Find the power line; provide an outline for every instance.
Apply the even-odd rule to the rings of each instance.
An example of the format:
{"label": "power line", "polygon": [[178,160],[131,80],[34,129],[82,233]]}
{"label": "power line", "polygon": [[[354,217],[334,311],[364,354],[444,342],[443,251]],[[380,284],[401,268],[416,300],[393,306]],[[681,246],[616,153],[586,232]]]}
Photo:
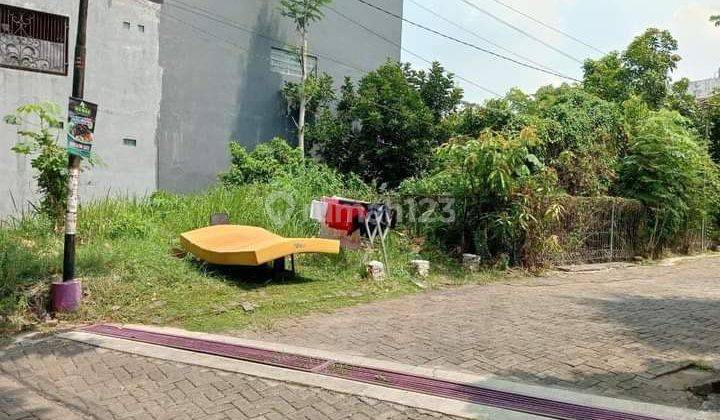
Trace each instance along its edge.
{"label": "power line", "polygon": [[606,52],[576,37],[568,33],[542,21],[525,12],[522,11],[500,0],[491,0],[505,7],[512,11],[521,15],[546,28],[564,36],[601,54],[606,54]]}
{"label": "power line", "polygon": [[[253,56],[253,54],[246,48],[240,46],[217,35],[177,17],[169,14],[164,10],[156,10],[164,16],[186,25],[192,29],[225,43],[238,50],[243,54]],[[398,114],[401,114],[398,110],[389,106],[370,100],[366,100],[365,103],[377,106],[388,111]],[[285,42],[268,36],[255,31],[243,28],[238,25],[236,28],[256,34],[267,39],[282,43],[284,44]],[[370,73],[369,71],[348,65],[338,61],[338,63],[358,71],[364,74]],[[144,3],[143,0],[133,0],[141,6],[153,11],[157,11]],[[196,15],[198,14],[190,10],[180,9]],[[417,116],[411,114],[409,118],[418,118]],[[217,22],[229,25],[229,22]],[[205,10],[198,7],[196,9]],[[212,12],[206,11],[208,13]]]}
{"label": "power line", "polygon": [[533,40],[562,55],[582,65],[583,61],[537,37],[517,26],[501,18],[478,6],[474,3],[468,0],[459,0],[476,10],[505,25]]}
{"label": "power line", "polygon": [[414,0],[410,0],[413,4],[449,24],[481,40],[487,43],[520,59],[548,70],[557,72],[557,71],[530,58],[517,53],[489,39],[484,37],[476,32],[469,29],[447,18]]}
{"label": "power line", "polygon": [[[225,43],[234,48],[238,50],[243,54],[250,54],[249,50],[234,43],[218,36],[218,35],[212,33],[190,23],[168,13],[163,11],[163,15],[185,25],[186,25],[192,29]],[[141,1],[137,0],[135,1]]]}
{"label": "power line", "polygon": [[226,44],[234,49],[238,50],[241,54],[252,55],[248,49],[241,46],[204,29],[175,16],[168,13],[164,10],[156,9],[158,10],[152,8],[143,2],[143,0],[133,0],[139,5],[152,11],[156,11],[161,14],[186,26],[196,31]]}
{"label": "power line", "polygon": [[[414,52],[404,47],[400,44],[373,30],[367,26],[355,20],[331,6],[325,6],[329,9],[341,17],[369,32],[390,44],[399,48],[403,51],[427,63],[432,65],[433,61]],[[457,78],[497,97],[502,97],[502,95],[473,81],[462,76],[455,74]]]}
{"label": "power line", "polygon": [[532,69],[561,78],[577,82],[581,81],[573,77],[545,69],[541,67],[523,62],[493,51],[484,48],[477,45],[457,38],[413,21],[376,5],[370,3],[365,0],[356,0],[359,2],[388,15],[401,20],[409,24],[417,27],[441,37],[445,38],[496,57],[516,64],[520,66]]}
{"label": "power line", "polygon": [[[180,3],[178,4],[172,4],[168,1],[166,4],[184,11],[190,13],[202,16],[208,19],[247,33],[257,35],[262,38],[285,45],[287,44],[287,42],[248,28],[243,26],[236,22],[228,19],[205,9],[184,2],[180,0],[172,0],[172,3]],[[335,59],[334,57],[314,51],[314,53],[319,57],[326,59],[342,66],[362,72],[367,74],[368,70],[362,69],[355,65]]]}
{"label": "power line", "polygon": [[[180,0],[172,0],[173,3],[179,3],[181,5],[175,4],[171,5],[189,13],[197,14],[211,20],[251,34],[255,34],[263,38],[279,43],[286,44],[284,41],[245,27],[235,22],[200,7],[188,4]],[[343,14],[333,8],[329,7],[336,13],[345,18],[362,27],[366,30],[376,35],[409,53],[431,64],[432,62],[406,49],[399,44],[373,31],[369,28],[355,21]],[[354,65],[335,59],[330,56],[315,52],[318,56],[329,60],[344,66],[358,71],[366,75],[370,71]],[[498,97],[503,97],[498,93],[493,91],[471,80],[458,76],[458,78],[467,82],[478,88]]]}
{"label": "power line", "polygon": [[[227,19],[200,7],[188,4],[180,0],[171,0],[175,3],[179,3],[181,5],[173,4],[173,7],[177,7],[187,12],[201,15],[209,19],[232,27],[248,33],[256,34],[263,38],[273,41],[285,44],[286,42],[247,28],[240,25],[236,22]],[[327,6],[341,16],[359,25],[366,30],[397,46],[406,52],[419,58],[431,64],[432,62],[419,56],[411,51],[407,50],[399,44],[373,31],[369,28],[355,21],[331,7]],[[320,53],[315,53],[320,57],[325,58],[336,63],[361,72],[366,75],[369,71],[335,59],[334,58]],[[500,97],[503,96],[471,80],[458,76],[457,77],[484,91],[496,96]]]}

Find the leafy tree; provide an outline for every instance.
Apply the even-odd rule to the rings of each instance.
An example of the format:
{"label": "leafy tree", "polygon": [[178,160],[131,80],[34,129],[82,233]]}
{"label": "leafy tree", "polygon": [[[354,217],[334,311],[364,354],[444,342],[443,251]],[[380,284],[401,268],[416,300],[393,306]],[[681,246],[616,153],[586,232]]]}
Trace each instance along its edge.
{"label": "leafy tree", "polygon": [[355,139],[356,161],[358,165],[355,172],[370,180],[375,180],[386,183],[392,187],[397,186],[403,179],[422,172],[428,165],[433,147],[439,144],[439,140],[432,137],[434,122],[432,112],[423,101],[421,95],[407,79],[400,63],[390,62],[367,74],[360,82],[357,92],[357,98],[352,115],[360,126]]}
{"label": "leafy tree", "polygon": [[701,137],[706,138],[710,152],[715,163],[720,163],[720,91],[717,91],[714,95],[709,98],[703,103],[699,112],[701,119],[700,129]]}
{"label": "leafy tree", "polygon": [[307,83],[308,79],[307,58],[308,48],[308,35],[311,24],[323,18],[322,7],[330,4],[332,0],[281,0],[280,10],[283,15],[293,20],[295,24],[297,33],[300,37],[299,56],[301,67],[301,81],[299,85],[296,89],[298,104],[298,119],[296,124],[298,131],[298,146],[304,157],[305,151],[306,109],[309,95],[308,92],[311,88]]}
{"label": "leafy tree", "polygon": [[408,81],[414,86],[419,93],[423,101],[432,112],[436,123],[439,123],[443,118],[456,111],[457,108],[463,96],[463,90],[455,84],[453,73],[447,73],[440,63],[435,60],[428,71],[422,70],[413,70],[408,63],[404,67]]}
{"label": "leafy tree", "polygon": [[58,143],[62,130],[62,119],[60,107],[56,104],[48,102],[30,104],[19,107],[14,114],[7,115],[4,119],[7,124],[18,126],[18,135],[23,139],[12,148],[13,153],[31,156],[31,165],[36,171],[35,179],[37,183],[38,191],[42,196],[39,211],[52,219],[55,223],[57,228],[61,225],[66,207],[68,174],[67,167],[67,151]]}
{"label": "leafy tree", "polygon": [[720,27],[720,15],[715,15],[710,17],[710,21],[713,22],[716,27]]}
{"label": "leafy tree", "polygon": [[405,178],[421,173],[428,167],[434,147],[447,140],[448,136],[442,126],[441,120],[456,108],[461,91],[454,86],[453,80],[438,64],[428,72],[415,72],[406,65],[391,61],[363,77],[356,88],[348,78],[341,90],[341,97],[335,113],[328,110],[322,113],[310,130],[311,136],[325,162],[345,172],[353,172],[368,180],[374,180],[394,188]]}
{"label": "leafy tree", "polygon": [[[350,78],[346,77],[344,83],[340,89],[340,99],[337,104],[335,114],[328,108],[322,109],[314,123],[309,126],[308,133],[308,138],[312,144],[316,146],[324,160],[328,165],[345,173],[353,172],[358,170],[358,163],[356,157],[360,147],[356,140],[356,128],[360,127],[353,114],[358,100],[355,86]],[[346,152],[340,153],[336,152],[339,150]]]}
{"label": "leafy tree", "polygon": [[700,113],[699,105],[694,95],[688,92],[690,81],[686,77],[670,85],[670,90],[666,99],[665,107],[678,112],[683,116],[690,119],[700,129],[703,125],[702,116]]}
{"label": "leafy tree", "polygon": [[526,116],[530,114],[533,103],[533,99],[519,89],[513,87],[504,98],[495,98],[487,100],[483,105],[470,105],[446,118],[445,124],[449,126],[452,136],[465,136],[476,137],[486,130],[501,132],[520,132],[526,124],[524,120]]}
{"label": "leafy tree", "polygon": [[676,68],[680,58],[676,53],[678,49],[678,44],[669,31],[651,28],[634,40],[623,54],[623,60],[630,76],[631,84],[635,92],[647,102],[652,109],[659,109],[664,103],[670,79],[670,75]]}
{"label": "leafy tree", "polygon": [[658,110],[665,104],[665,100],[669,93],[670,75],[676,68],[680,58],[676,53],[678,49],[678,43],[668,31],[654,28],[649,28],[641,35],[635,38],[622,54],[615,52],[609,54],[597,60],[588,60],[584,65],[584,87],[590,92],[606,100],[620,103],[630,98],[632,94],[638,95],[653,109]]}
{"label": "leafy tree", "polygon": [[[659,251],[668,246],[673,245],[675,241],[705,214],[717,214],[717,204],[720,187],[717,166],[713,164],[707,152],[688,129],[689,121],[676,112],[667,110],[655,111],[641,111],[640,115],[645,117],[636,122],[628,149],[628,155],[623,159],[620,175],[620,191],[624,196],[637,199],[647,206],[650,213],[648,242],[650,250]],[[639,115],[634,111],[633,116]]]}
{"label": "leafy tree", "polygon": [[620,102],[628,99],[632,93],[629,73],[624,66],[622,59],[619,52],[613,52],[597,60],[587,60],[584,65],[584,88],[589,92],[603,99],[611,101]]}
{"label": "leafy tree", "polygon": [[618,156],[624,141],[622,116],[617,105],[594,96],[577,87],[565,85],[558,88],[551,87],[541,88],[535,95],[535,99],[530,116],[525,118],[526,123],[536,127],[541,142],[536,153],[549,165],[554,167],[558,173],[559,185],[571,195],[594,196],[607,194],[617,177]]}

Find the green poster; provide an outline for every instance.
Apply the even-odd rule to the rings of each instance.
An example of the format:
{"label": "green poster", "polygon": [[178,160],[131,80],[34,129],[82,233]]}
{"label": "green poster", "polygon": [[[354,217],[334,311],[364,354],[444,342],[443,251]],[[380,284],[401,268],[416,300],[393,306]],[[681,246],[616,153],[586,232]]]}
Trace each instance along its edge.
{"label": "green poster", "polygon": [[69,154],[78,156],[84,158],[90,157],[94,139],[94,135],[95,123],[97,115],[97,105],[77,98],[70,98],[69,102],[67,140],[67,149]]}

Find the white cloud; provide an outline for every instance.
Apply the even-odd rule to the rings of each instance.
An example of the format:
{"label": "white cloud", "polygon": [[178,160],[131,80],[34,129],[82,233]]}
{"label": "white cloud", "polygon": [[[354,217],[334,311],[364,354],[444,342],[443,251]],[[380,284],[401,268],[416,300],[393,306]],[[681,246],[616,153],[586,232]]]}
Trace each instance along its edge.
{"label": "white cloud", "polygon": [[716,75],[720,66],[720,28],[715,27],[709,20],[709,16],[720,13],[720,7],[713,8],[695,1],[681,6],[673,14],[669,29],[678,40],[680,48],[680,54],[683,58],[676,76],[681,77],[688,77],[692,79],[699,79],[708,78]]}

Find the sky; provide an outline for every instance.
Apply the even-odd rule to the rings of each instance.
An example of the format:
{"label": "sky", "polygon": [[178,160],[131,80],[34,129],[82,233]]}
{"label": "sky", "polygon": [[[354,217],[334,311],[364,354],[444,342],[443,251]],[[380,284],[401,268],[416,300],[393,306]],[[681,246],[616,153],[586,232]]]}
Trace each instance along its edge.
{"label": "sky", "polygon": [[[604,52],[624,49],[633,38],[649,27],[668,29],[679,42],[679,55],[683,58],[672,78],[706,79],[717,75],[720,68],[720,28],[714,27],[709,20],[709,15],[720,14],[720,0],[470,0],[466,0],[533,35],[575,59],[599,58],[601,53],[544,27],[501,5],[497,1],[503,2]],[[428,67],[427,63],[418,57],[440,61],[446,69],[471,82],[458,80],[465,91],[465,101],[480,102],[494,95],[474,85],[479,85],[495,93],[504,94],[511,88],[518,87],[527,92],[533,92],[543,85],[561,83],[563,78],[518,66],[474,49],[437,36],[405,23],[403,30],[403,59],[418,67]],[[484,48],[511,55],[475,36],[480,36],[558,73],[579,79],[583,78],[581,64],[504,25],[460,0],[405,0],[404,13],[406,18]],[[427,11],[423,7],[445,17],[445,21]],[[447,21],[473,32],[468,33]]]}

